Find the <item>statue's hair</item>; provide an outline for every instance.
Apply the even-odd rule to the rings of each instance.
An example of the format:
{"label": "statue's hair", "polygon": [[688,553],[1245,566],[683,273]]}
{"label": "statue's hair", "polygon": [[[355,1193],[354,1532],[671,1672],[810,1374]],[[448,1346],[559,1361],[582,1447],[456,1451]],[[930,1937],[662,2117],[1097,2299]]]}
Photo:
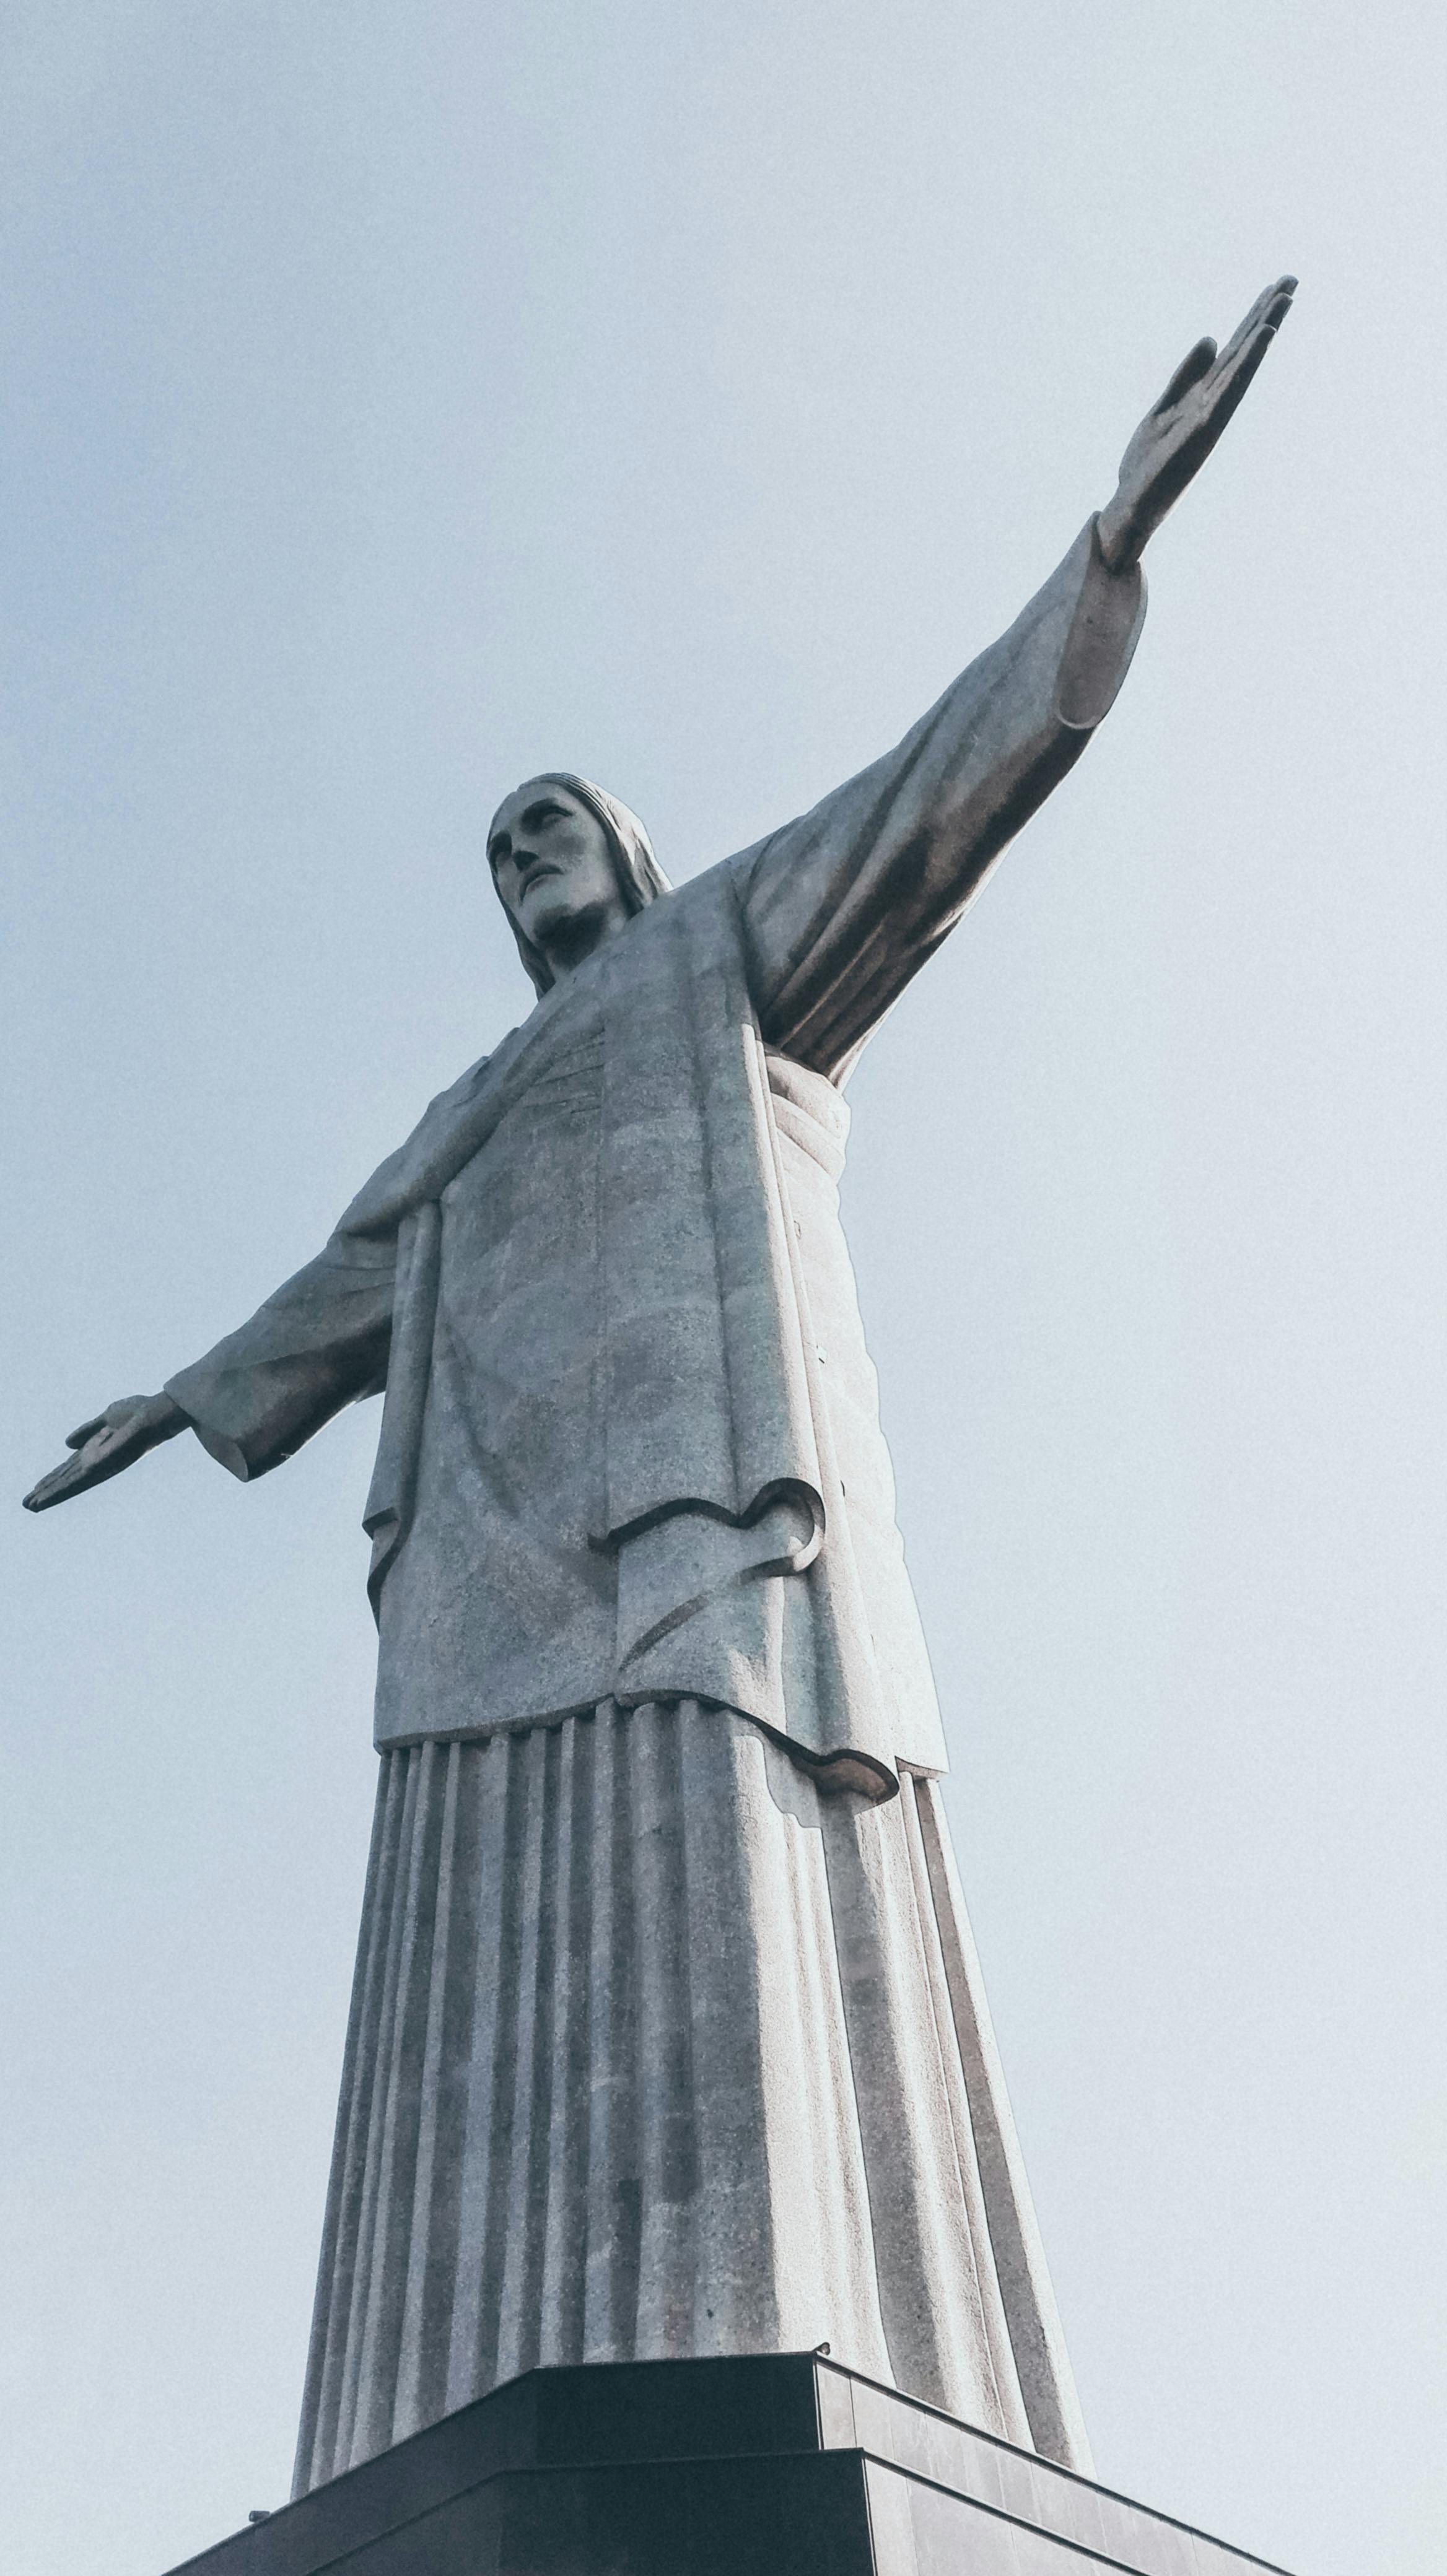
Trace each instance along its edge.
{"label": "statue's hair", "polygon": [[[526,780],[519,789],[547,785],[560,786],[592,814],[602,827],[614,865],[620,890],[631,913],[636,913],[671,888],[655,856],[649,834],[641,821],[626,805],[592,782],[573,773],[551,772]],[[541,951],[526,938],[520,926],[504,903],[504,907],[523,963],[539,997],[552,987],[554,977]]]}

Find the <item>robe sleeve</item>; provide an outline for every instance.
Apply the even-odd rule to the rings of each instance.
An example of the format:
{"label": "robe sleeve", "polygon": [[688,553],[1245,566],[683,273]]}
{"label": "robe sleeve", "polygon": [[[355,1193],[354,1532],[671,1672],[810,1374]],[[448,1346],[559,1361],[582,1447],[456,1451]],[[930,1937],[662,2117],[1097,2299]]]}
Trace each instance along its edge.
{"label": "robe sleeve", "polygon": [[1144,617],[1142,572],[1111,573],[1101,558],[1093,520],[1008,633],[973,663],[895,749],[735,862],[752,994],[766,1043],[836,1080],[906,984],[954,925],[993,861],[1076,760],[1120,688]]}
{"label": "robe sleeve", "polygon": [[251,1480],[284,1461],[350,1401],[382,1391],[386,1381],[394,1299],[395,1241],[337,1235],[318,1256],[270,1297],[251,1319],[198,1361],[169,1380],[164,1390],[186,1415],[208,1452],[240,1479]]}
{"label": "robe sleeve", "polygon": [[165,1391],[188,1418],[208,1452],[241,1480],[251,1480],[284,1461],[349,1402],[383,1392],[394,1367],[393,1330],[398,1294],[399,1243],[414,1215],[475,1152],[486,1130],[478,1121],[478,1097],[491,1060],[482,1058],[433,1101],[406,1144],[384,1162],[349,1206],[321,1254],[270,1296],[249,1321],[168,1382]]}

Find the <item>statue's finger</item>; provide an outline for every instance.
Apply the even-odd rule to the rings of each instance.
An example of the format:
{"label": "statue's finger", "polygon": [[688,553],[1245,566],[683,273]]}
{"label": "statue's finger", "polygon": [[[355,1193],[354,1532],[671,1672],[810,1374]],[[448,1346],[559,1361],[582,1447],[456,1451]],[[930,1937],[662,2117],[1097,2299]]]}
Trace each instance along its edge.
{"label": "statue's finger", "polygon": [[1209,370],[1217,355],[1217,344],[1213,337],[1205,336],[1196,343],[1176,370],[1154,408],[1155,415],[1159,416],[1175,405]]}
{"label": "statue's finger", "polygon": [[126,1438],[124,1425],[104,1426],[100,1435],[41,1481],[25,1499],[28,1508],[40,1510],[111,1478],[131,1462],[136,1453],[133,1443]]}
{"label": "statue's finger", "polygon": [[1233,410],[1262,362],[1276,335],[1276,325],[1263,321],[1252,336],[1229,361],[1223,360],[1218,371],[1218,388],[1213,388],[1213,412],[1223,401]]}
{"label": "statue's finger", "polygon": [[1291,309],[1296,283],[1295,279],[1281,279],[1274,287],[1264,290],[1248,320],[1252,327],[1236,335],[1238,339],[1247,340],[1254,337],[1255,328],[1266,327],[1272,330],[1278,329]]}
{"label": "statue's finger", "polygon": [[136,1394],[116,1401],[67,1435],[67,1447],[81,1448],[91,1439],[107,1431],[115,1432],[126,1429],[134,1416],[146,1406],[148,1400],[144,1395]]}
{"label": "statue's finger", "polygon": [[66,1497],[79,1484],[81,1471],[78,1460],[70,1460],[46,1475],[23,1499],[25,1508],[33,1512],[45,1510]]}
{"label": "statue's finger", "polygon": [[1288,312],[1298,283],[1296,277],[1284,276],[1262,290],[1228,342],[1222,354],[1223,366],[1229,364],[1252,339],[1259,328],[1268,323],[1275,329]]}
{"label": "statue's finger", "polygon": [[1194,460],[1190,471],[1194,472],[1220,438],[1239,405],[1276,334],[1272,328],[1262,324],[1251,342],[1245,345],[1228,364],[1223,360],[1214,372],[1195,435]]}

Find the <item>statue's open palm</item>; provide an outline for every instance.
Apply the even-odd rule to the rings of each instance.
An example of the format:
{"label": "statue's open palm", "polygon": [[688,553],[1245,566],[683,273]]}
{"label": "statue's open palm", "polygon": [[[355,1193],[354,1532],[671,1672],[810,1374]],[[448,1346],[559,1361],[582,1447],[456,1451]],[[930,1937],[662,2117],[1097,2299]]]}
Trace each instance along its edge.
{"label": "statue's open palm", "polygon": [[1099,518],[1101,551],[1112,569],[1121,570],[1136,562],[1150,536],[1214,447],[1243,397],[1290,307],[1297,281],[1287,275],[1263,290],[1224,350],[1209,336],[1198,341],[1173,375],[1162,396],[1134,434],[1122,459],[1117,493]]}
{"label": "statue's open palm", "polygon": [[43,1478],[24,1498],[25,1508],[34,1512],[45,1510],[118,1474],[150,1450],[186,1427],[186,1418],[168,1396],[163,1394],[120,1399],[67,1435],[67,1446],[73,1454]]}

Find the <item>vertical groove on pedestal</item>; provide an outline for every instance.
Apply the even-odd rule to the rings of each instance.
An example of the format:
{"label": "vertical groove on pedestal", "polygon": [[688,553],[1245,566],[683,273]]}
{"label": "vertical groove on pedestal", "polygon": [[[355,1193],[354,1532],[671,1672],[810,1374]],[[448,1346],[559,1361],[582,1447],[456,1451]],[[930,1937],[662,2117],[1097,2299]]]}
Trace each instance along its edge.
{"label": "vertical groove on pedestal", "polygon": [[918,1836],[965,2090],[992,2252],[1029,2425],[1029,2440],[1041,2454],[1087,2477],[1093,2475],[1092,2453],[1070,2366],[1014,2122],[938,1782],[924,1777],[916,1783]]}

